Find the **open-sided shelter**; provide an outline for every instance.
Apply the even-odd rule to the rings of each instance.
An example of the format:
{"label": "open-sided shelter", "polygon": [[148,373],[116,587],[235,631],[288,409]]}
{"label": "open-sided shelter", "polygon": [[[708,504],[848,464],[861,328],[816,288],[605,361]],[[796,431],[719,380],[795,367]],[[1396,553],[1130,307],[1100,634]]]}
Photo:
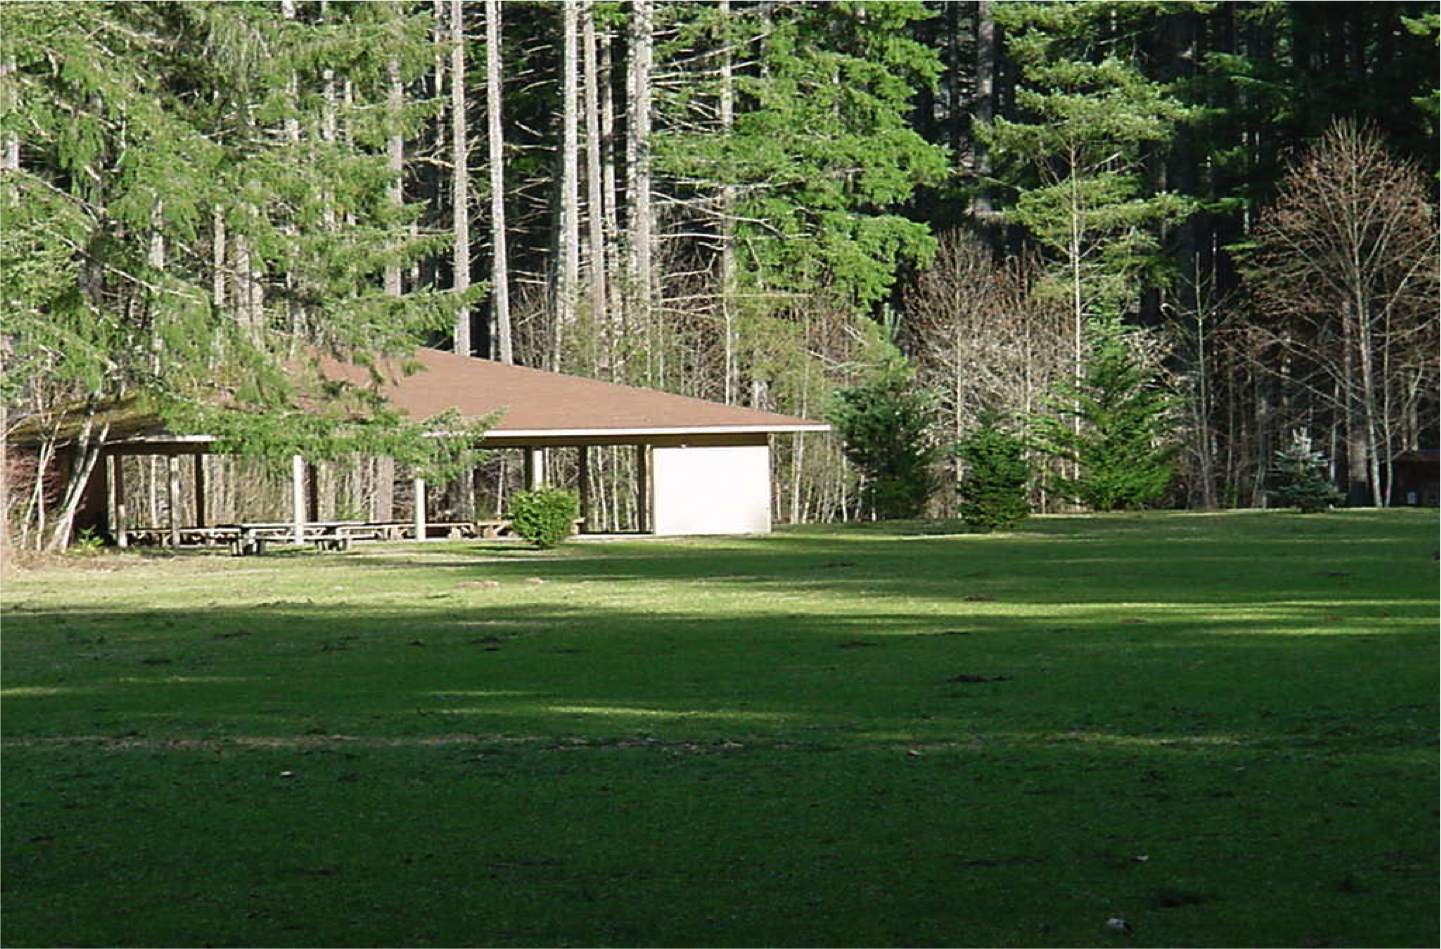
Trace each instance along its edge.
{"label": "open-sided shelter", "polygon": [[[578,448],[582,517],[586,517],[588,449],[597,446],[635,446],[639,463],[638,496],[649,532],[662,535],[763,533],[771,530],[771,435],[783,433],[828,431],[828,425],[789,416],[420,348],[411,360],[382,361],[380,395],[414,419],[423,420],[453,409],[464,422],[499,416],[478,447],[488,449],[519,449],[525,453],[527,486],[544,485],[546,450],[559,447]],[[204,435],[177,436],[159,429],[132,432],[108,445],[105,453],[114,458],[129,454],[182,456],[213,451],[215,439]],[[314,507],[306,503],[305,460],[297,458],[294,468],[293,515],[297,538]],[[113,483],[95,493],[90,511],[109,503],[108,523],[123,519],[124,487]],[[328,378],[363,385],[372,384],[368,369],[327,360],[321,366]],[[424,483],[417,483],[413,536],[427,537]],[[421,371],[406,374],[402,363],[420,363]]]}
{"label": "open-sided shelter", "polygon": [[1393,456],[1391,464],[1393,487],[1391,493],[1394,503],[1409,506],[1437,506],[1441,501],[1441,452],[1433,449],[1403,451]]}

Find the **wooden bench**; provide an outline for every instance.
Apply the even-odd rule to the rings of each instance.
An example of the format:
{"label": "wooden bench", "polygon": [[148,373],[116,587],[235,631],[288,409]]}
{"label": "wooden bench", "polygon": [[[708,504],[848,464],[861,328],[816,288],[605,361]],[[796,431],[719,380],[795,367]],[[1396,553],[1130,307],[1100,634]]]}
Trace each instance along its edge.
{"label": "wooden bench", "polygon": [[395,538],[395,533],[391,526],[366,522],[338,523],[332,531],[312,538],[311,541],[317,550],[343,552],[348,551],[355,540],[383,540]]}
{"label": "wooden bench", "polygon": [[211,546],[233,542],[240,532],[232,527],[180,527],[173,529],[166,527],[142,526],[125,528],[125,534],[128,545],[145,545],[172,546],[172,540],[176,540],[178,546]]}

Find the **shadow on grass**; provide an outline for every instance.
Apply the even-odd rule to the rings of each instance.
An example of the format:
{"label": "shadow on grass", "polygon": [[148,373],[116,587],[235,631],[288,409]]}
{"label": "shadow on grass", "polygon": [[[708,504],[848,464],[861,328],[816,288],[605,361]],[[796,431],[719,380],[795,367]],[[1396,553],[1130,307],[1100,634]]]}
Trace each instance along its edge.
{"label": "shadow on grass", "polygon": [[1157,740],[1213,738],[1236,744],[1265,746],[1359,722],[1373,740],[1415,739],[1416,696],[1424,696],[1433,671],[1416,660],[1434,653],[1434,635],[1394,616],[1306,635],[1296,630],[1326,627],[1334,603],[1275,606],[1261,615],[1251,608],[1170,611],[1147,604],[1071,607],[1057,616],[983,601],[962,613],[904,612],[820,616],[764,610],[737,617],[562,604],[487,605],[484,590],[404,609],[285,602],[195,611],[11,613],[6,620],[11,676],[4,692],[9,736],[151,734],[281,735],[315,733],[406,735],[459,731],[491,734],[702,737],[759,736],[779,741],[826,732],[828,741],[968,740],[974,735],[1089,731]]}
{"label": "shadow on grass", "polygon": [[6,945],[1089,945],[1110,938],[1103,921],[1124,915],[1142,945],[1428,945],[1435,935],[1435,694],[1434,568],[1408,560],[1426,525],[1415,519],[1392,533],[1339,523],[1241,518],[1220,532],[1183,518],[1046,522],[1005,538],[875,529],[798,531],[763,539],[579,544],[548,555],[483,544],[196,565],[196,573],[112,578],[112,584],[155,584],[155,606],[114,606],[84,590],[13,600],[4,616]]}

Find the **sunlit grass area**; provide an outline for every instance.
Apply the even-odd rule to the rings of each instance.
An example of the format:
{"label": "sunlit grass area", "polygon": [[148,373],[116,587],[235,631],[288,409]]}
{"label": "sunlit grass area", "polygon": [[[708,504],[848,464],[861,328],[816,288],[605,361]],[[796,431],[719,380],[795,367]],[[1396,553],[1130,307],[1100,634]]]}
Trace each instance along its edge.
{"label": "sunlit grass area", "polygon": [[[1308,517],[1276,512],[1036,518],[1014,534],[979,536],[949,521],[797,528],[763,538],[587,541],[544,552],[496,542],[361,547],[347,554],[105,556],[6,577],[3,590],[4,936],[5,945],[565,945],[868,946],[1213,945],[1432,946],[1437,938],[1437,536],[1435,511],[1353,512]],[[1131,923],[1129,936],[1105,928],[1113,916]]]}

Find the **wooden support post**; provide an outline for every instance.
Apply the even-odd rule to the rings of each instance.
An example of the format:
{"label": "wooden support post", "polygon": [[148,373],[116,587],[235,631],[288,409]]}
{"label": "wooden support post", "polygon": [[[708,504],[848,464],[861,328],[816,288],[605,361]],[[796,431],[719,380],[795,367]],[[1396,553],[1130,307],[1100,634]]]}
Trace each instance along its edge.
{"label": "wooden support post", "polygon": [[197,527],[208,527],[207,494],[207,488],[205,466],[206,455],[198,453],[192,456],[194,460],[194,484],[196,520]]}
{"label": "wooden support post", "polygon": [[545,448],[526,448],[524,452],[524,481],[526,490],[536,490],[545,485],[547,480]]}
{"label": "wooden support post", "polygon": [[427,523],[426,510],[426,481],[422,478],[413,478],[413,491],[414,497],[413,516],[415,536],[417,541],[425,540]]}
{"label": "wooden support post", "polygon": [[642,533],[651,531],[651,520],[652,494],[650,482],[650,447],[646,445],[636,445],[637,493],[637,528]]}
{"label": "wooden support post", "polygon": [[159,497],[160,467],[161,456],[153,454],[146,456],[146,464],[148,477],[144,478],[146,488],[148,507],[148,516],[145,520],[146,525],[158,529],[161,525]]}
{"label": "wooden support post", "polygon": [[292,507],[293,541],[298,544],[304,542],[304,537],[306,518],[306,503],[305,480],[306,461],[301,455],[292,455]]}
{"label": "wooden support post", "polygon": [[166,457],[167,467],[167,520],[169,543],[172,547],[179,546],[180,540],[179,526],[180,480],[180,460],[178,455],[169,453]]}
{"label": "wooden support post", "polygon": [[307,463],[307,520],[313,522],[322,520],[320,508],[320,493],[321,465],[314,463]]}
{"label": "wooden support post", "polygon": [[581,533],[590,532],[591,508],[590,467],[590,446],[583,445],[578,447],[578,487],[580,511],[580,516],[582,520]]}
{"label": "wooden support post", "polygon": [[110,531],[119,547],[128,547],[127,514],[123,468],[123,455],[113,454],[108,458],[110,466],[109,474],[111,505],[110,503],[109,523]]}
{"label": "wooden support post", "polygon": [[105,529],[112,538],[116,538],[116,498],[114,476],[114,456],[105,451],[101,456],[97,466],[97,475],[103,476],[105,492]]}

